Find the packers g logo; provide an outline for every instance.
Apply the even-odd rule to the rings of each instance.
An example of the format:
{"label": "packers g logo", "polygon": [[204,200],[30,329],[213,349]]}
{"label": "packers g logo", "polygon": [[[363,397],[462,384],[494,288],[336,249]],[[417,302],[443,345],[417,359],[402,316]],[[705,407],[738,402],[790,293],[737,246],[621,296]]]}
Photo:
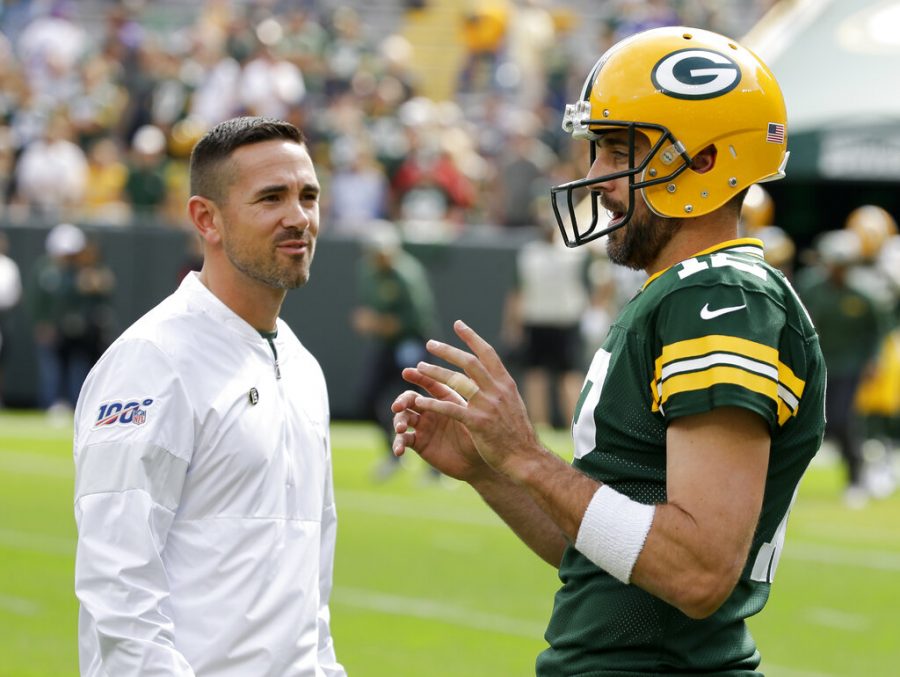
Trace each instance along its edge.
{"label": "packers g logo", "polygon": [[664,94],[679,99],[705,99],[720,96],[734,89],[741,80],[741,72],[737,63],[719,52],[703,49],[684,49],[669,54],[660,60],[654,67],[651,74],[652,83]]}

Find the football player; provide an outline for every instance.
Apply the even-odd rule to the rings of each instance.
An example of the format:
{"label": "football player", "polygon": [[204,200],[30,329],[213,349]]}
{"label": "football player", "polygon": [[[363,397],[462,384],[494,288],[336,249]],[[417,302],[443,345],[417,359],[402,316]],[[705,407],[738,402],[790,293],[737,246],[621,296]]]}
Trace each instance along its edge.
{"label": "football player", "polygon": [[[818,448],[823,434],[824,366],[815,329],[788,281],[765,260],[761,241],[737,236],[744,193],[755,183],[782,178],[787,160],[785,107],[777,81],[757,56],[727,37],[690,27],[652,29],[619,42],[601,57],[588,76],[578,102],[566,108],[563,125],[577,140],[590,144],[591,165],[586,178],[553,188],[551,197],[564,240],[572,247],[606,236],[608,255],[617,264],[644,270],[649,278],[617,318],[590,366],[573,420],[574,462],[569,464],[547,450],[537,438],[515,385],[494,349],[461,320],[453,328],[469,350],[430,340],[428,351],[462,371],[423,362],[403,375],[430,395],[406,391],[395,400],[395,454],[410,448],[449,475],[468,482],[536,553],[559,570],[561,584],[546,634],[549,646],[536,661],[539,676],[661,673],[754,675],[761,657],[744,621],[765,605],[785,541],[787,519],[801,477]],[[578,220],[574,208],[578,190],[590,191],[592,219]]]}

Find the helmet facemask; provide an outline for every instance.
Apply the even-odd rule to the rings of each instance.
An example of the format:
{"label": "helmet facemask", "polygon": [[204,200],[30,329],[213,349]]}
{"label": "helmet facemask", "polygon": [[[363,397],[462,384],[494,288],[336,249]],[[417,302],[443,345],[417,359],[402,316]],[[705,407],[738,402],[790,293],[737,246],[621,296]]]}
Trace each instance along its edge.
{"label": "helmet facemask", "polygon": [[[610,131],[625,129],[628,134],[628,169],[596,177],[576,180],[551,188],[551,200],[553,211],[566,246],[576,247],[603,237],[627,224],[633,215],[638,194],[643,188],[672,180],[690,166],[691,160],[684,148],[664,126],[650,123],[589,119],[573,120],[578,110],[589,111],[590,107],[577,104],[567,106],[563,127],[575,137],[588,140],[590,144],[589,159],[591,168],[596,160],[596,141]],[[592,186],[625,177],[629,180],[628,203],[625,214],[604,228],[600,228],[600,192],[591,190]],[[675,162],[674,154],[680,155],[681,161],[669,174],[659,176],[657,170],[652,169],[645,178],[647,167],[660,152],[671,153],[673,157],[664,164],[670,165]],[[591,208],[590,223],[579,223],[574,196],[575,191],[588,188]],[[638,131],[647,132],[648,140],[657,137],[644,157],[637,163],[635,148],[636,135]],[[560,194],[565,194],[565,215],[561,212],[559,202]]]}

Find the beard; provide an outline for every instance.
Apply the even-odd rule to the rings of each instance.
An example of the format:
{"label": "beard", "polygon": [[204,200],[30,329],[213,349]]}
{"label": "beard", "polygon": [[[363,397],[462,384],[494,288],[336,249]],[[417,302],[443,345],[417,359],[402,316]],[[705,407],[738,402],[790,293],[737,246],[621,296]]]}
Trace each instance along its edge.
{"label": "beard", "polygon": [[[645,270],[657,259],[661,251],[681,228],[680,220],[656,215],[647,208],[638,211],[636,204],[635,211],[625,225],[609,234],[607,241],[607,255],[612,262],[636,270]],[[623,213],[627,211],[627,207],[603,203],[612,212]]]}
{"label": "beard", "polygon": [[280,253],[277,249],[278,241],[307,239],[303,237],[302,233],[290,231],[274,243],[269,251],[254,247],[245,247],[243,242],[236,242],[230,237],[223,238],[223,248],[226,256],[234,267],[248,277],[269,287],[286,290],[298,288],[308,283],[311,262],[314,251],[314,242],[310,242],[309,248],[304,254],[297,256],[289,256],[287,264],[282,260],[287,256]]}

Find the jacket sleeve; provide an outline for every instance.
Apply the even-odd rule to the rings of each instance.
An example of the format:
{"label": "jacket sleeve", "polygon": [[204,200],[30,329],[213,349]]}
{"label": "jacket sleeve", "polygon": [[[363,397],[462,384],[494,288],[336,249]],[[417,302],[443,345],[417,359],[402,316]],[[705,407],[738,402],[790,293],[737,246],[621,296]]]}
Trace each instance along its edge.
{"label": "jacket sleeve", "polygon": [[337,661],[330,629],[330,617],[329,600],[332,587],[334,554],[335,549],[337,520],[334,497],[330,440],[326,434],[327,466],[325,476],[325,483],[321,527],[321,538],[319,576],[318,647],[318,663],[324,674],[330,677],[346,677],[346,673],[342,665]]}
{"label": "jacket sleeve", "polygon": [[74,587],[81,606],[79,628],[83,670],[86,661],[93,666],[92,674],[193,677],[194,672],[175,644],[175,627],[167,609],[169,585],[162,554],[178,506],[192,450],[192,416],[183,385],[159,349],[142,340],[115,345],[94,369],[84,385],[76,411],[75,454],[76,471],[74,512],[78,529]]}

